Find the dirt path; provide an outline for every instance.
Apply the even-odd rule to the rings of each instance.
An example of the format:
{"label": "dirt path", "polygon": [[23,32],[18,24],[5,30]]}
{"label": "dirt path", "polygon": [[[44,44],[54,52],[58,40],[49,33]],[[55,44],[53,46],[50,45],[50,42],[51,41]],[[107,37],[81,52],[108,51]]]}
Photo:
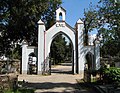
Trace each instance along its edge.
{"label": "dirt path", "polygon": [[35,89],[36,89],[35,93],[89,93],[88,91],[84,90],[79,90],[79,87],[76,81],[76,79],[81,79],[81,75],[73,75],[69,73],[66,72],[70,72],[71,68],[71,66],[57,66],[51,70],[53,71],[51,72],[55,72],[51,74],[53,75],[48,76],[34,75],[20,75],[19,77],[19,81],[21,81],[25,80],[27,83],[28,81],[27,86],[27,87],[31,87]]}

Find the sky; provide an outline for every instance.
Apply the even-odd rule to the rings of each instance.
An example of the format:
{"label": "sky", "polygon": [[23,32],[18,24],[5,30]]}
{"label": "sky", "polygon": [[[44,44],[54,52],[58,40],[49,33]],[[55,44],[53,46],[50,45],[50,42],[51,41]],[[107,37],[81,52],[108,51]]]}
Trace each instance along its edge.
{"label": "sky", "polygon": [[62,6],[66,11],[66,21],[70,26],[74,27],[74,26],[76,22],[79,18],[83,18],[84,16],[84,9],[88,8],[91,1],[93,5],[96,5],[99,0],[62,0],[63,4],[62,2]]}

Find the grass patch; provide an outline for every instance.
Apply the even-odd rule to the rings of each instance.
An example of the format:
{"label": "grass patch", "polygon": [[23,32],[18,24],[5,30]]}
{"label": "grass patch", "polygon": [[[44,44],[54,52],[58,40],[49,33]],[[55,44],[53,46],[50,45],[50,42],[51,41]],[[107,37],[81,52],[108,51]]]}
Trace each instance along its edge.
{"label": "grass patch", "polygon": [[35,90],[33,89],[19,88],[21,89],[13,90],[0,91],[0,93],[34,93]]}

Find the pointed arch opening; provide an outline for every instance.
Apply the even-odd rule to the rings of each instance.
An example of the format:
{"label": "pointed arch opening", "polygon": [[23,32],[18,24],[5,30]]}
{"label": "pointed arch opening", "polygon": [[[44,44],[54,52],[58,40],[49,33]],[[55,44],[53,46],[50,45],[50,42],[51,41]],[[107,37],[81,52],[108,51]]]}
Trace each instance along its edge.
{"label": "pointed arch opening", "polygon": [[[74,55],[73,50],[73,44],[69,37],[64,33],[61,31],[60,32],[54,35],[53,38],[53,39],[50,46],[50,66],[49,64],[50,68],[50,72],[53,73],[62,73],[67,74],[71,74],[75,73],[72,71],[74,70],[73,67],[74,69],[73,62],[74,58],[73,57],[73,53]],[[57,67],[57,69],[54,67],[59,66],[60,68],[59,70]]]}

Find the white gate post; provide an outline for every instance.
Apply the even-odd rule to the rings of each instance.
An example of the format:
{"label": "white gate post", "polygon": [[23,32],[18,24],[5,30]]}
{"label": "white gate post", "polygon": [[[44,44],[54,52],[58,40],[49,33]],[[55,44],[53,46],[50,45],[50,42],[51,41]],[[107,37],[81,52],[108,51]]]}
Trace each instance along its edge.
{"label": "white gate post", "polygon": [[28,58],[27,55],[27,47],[28,45],[26,41],[24,40],[23,39],[22,46],[22,74],[27,74],[28,59],[26,58]]}
{"label": "white gate post", "polygon": [[43,23],[40,19],[38,22],[38,62],[37,66],[38,66],[37,70],[37,74],[42,74],[42,65],[44,61],[44,36],[45,26],[44,21]]}
{"label": "white gate post", "polygon": [[83,22],[79,19],[76,24],[76,29],[78,34],[77,35],[78,42],[77,43],[78,47],[77,45],[78,49],[78,56],[77,54],[78,58],[78,72],[79,74],[83,74],[84,70],[84,61],[82,60],[84,60],[83,56],[84,52],[83,54],[84,44],[83,40],[84,42],[83,36],[84,38],[83,34],[83,30],[84,26]]}

